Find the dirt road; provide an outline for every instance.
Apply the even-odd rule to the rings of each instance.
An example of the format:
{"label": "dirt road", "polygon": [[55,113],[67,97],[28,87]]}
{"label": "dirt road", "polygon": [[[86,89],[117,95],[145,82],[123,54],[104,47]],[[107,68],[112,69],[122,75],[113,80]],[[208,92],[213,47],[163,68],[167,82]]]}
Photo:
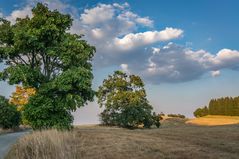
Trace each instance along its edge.
{"label": "dirt road", "polygon": [[2,135],[0,135],[0,159],[3,159],[6,154],[13,143],[14,144],[17,140],[17,139],[27,133],[27,131],[23,131],[23,132],[10,133]]}

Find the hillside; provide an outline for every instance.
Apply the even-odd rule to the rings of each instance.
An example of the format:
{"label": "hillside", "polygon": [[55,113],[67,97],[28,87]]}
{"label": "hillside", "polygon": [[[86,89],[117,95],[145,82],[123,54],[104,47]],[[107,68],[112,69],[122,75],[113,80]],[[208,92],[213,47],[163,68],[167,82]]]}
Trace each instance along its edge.
{"label": "hillside", "polygon": [[209,126],[226,125],[235,124],[239,124],[239,116],[229,116],[213,115],[207,115],[207,116],[191,119],[185,122],[188,124],[203,125]]}

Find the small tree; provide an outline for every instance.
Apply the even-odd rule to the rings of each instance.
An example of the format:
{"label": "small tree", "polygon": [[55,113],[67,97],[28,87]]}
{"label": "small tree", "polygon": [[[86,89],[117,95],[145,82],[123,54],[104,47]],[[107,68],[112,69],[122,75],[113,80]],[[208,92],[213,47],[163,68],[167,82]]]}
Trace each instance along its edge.
{"label": "small tree", "polygon": [[100,107],[104,107],[105,109],[101,114],[101,120],[103,124],[110,125],[115,125],[130,128],[134,128],[141,124],[144,124],[144,127],[149,127],[153,124],[152,107],[149,103],[146,97],[146,93],[144,88],[144,84],[140,77],[135,75],[128,75],[120,71],[115,71],[113,75],[110,75],[107,80],[106,78],[103,82],[102,86],[100,86],[97,93],[98,101]]}
{"label": "small tree", "polygon": [[161,119],[162,121],[162,116],[161,118],[162,113],[158,114],[157,115],[154,111],[153,116],[154,125],[158,128],[159,128],[161,124],[160,121]]}
{"label": "small tree", "polygon": [[0,127],[4,129],[15,128],[19,126],[20,122],[20,114],[17,110],[15,106],[11,105],[8,103],[8,99],[4,98],[6,97],[0,96]]}
{"label": "small tree", "polygon": [[201,117],[205,116],[209,114],[209,110],[208,110],[207,106],[202,107],[204,108],[199,108],[195,110],[193,114],[194,114],[195,117]]}

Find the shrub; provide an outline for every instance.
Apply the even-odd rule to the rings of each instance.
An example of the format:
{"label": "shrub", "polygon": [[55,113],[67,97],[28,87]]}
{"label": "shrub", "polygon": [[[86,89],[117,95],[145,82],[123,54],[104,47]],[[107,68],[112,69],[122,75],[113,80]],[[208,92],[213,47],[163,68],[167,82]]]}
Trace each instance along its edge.
{"label": "shrub", "polygon": [[184,119],[186,117],[184,115],[180,114],[168,114],[168,117],[175,117]]}
{"label": "shrub", "polygon": [[0,127],[4,129],[15,128],[17,128],[19,126],[20,122],[20,114],[17,110],[15,106],[11,105],[8,103],[8,99],[4,98],[6,97],[0,96]]}
{"label": "shrub", "polygon": [[160,121],[161,119],[162,121],[161,112],[160,114],[156,114],[154,111],[153,116],[154,125],[158,128],[159,128],[161,124]]}
{"label": "shrub", "polygon": [[205,116],[209,114],[209,111],[207,107],[205,106],[206,107],[196,109],[193,114],[194,114],[195,117],[201,117]]}

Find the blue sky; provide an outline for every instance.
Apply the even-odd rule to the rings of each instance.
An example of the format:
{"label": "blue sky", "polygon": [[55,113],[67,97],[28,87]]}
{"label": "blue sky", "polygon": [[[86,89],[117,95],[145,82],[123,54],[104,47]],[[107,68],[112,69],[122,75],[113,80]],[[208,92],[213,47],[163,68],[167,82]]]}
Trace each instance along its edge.
{"label": "blue sky", "polygon": [[[94,61],[94,88],[101,84],[103,79],[105,78],[116,69],[121,69],[127,72],[140,75],[145,81],[149,100],[157,112],[174,113],[181,113],[191,117],[193,112],[196,108],[207,104],[211,98],[226,96],[239,96],[239,86],[238,82],[239,76],[239,47],[238,43],[239,31],[239,2],[236,0],[225,1],[227,0],[212,1],[204,0],[193,1],[189,0],[180,1],[176,0],[153,0],[149,1],[143,0],[130,0],[126,1],[122,0],[114,0],[116,1],[104,0],[100,1],[94,0],[89,1],[65,0],[38,0],[41,2],[47,3],[50,9],[58,9],[63,13],[67,13],[71,14],[75,21],[70,32],[75,33],[84,33],[87,41],[96,47],[97,51]],[[9,0],[0,2],[0,15],[14,23],[14,18],[31,15],[30,8],[37,2],[32,0]],[[96,103],[91,103],[83,108],[82,108],[75,113],[76,123],[95,123],[98,119],[97,115],[100,111]],[[0,94],[8,96],[13,89],[5,83],[0,83]]]}

